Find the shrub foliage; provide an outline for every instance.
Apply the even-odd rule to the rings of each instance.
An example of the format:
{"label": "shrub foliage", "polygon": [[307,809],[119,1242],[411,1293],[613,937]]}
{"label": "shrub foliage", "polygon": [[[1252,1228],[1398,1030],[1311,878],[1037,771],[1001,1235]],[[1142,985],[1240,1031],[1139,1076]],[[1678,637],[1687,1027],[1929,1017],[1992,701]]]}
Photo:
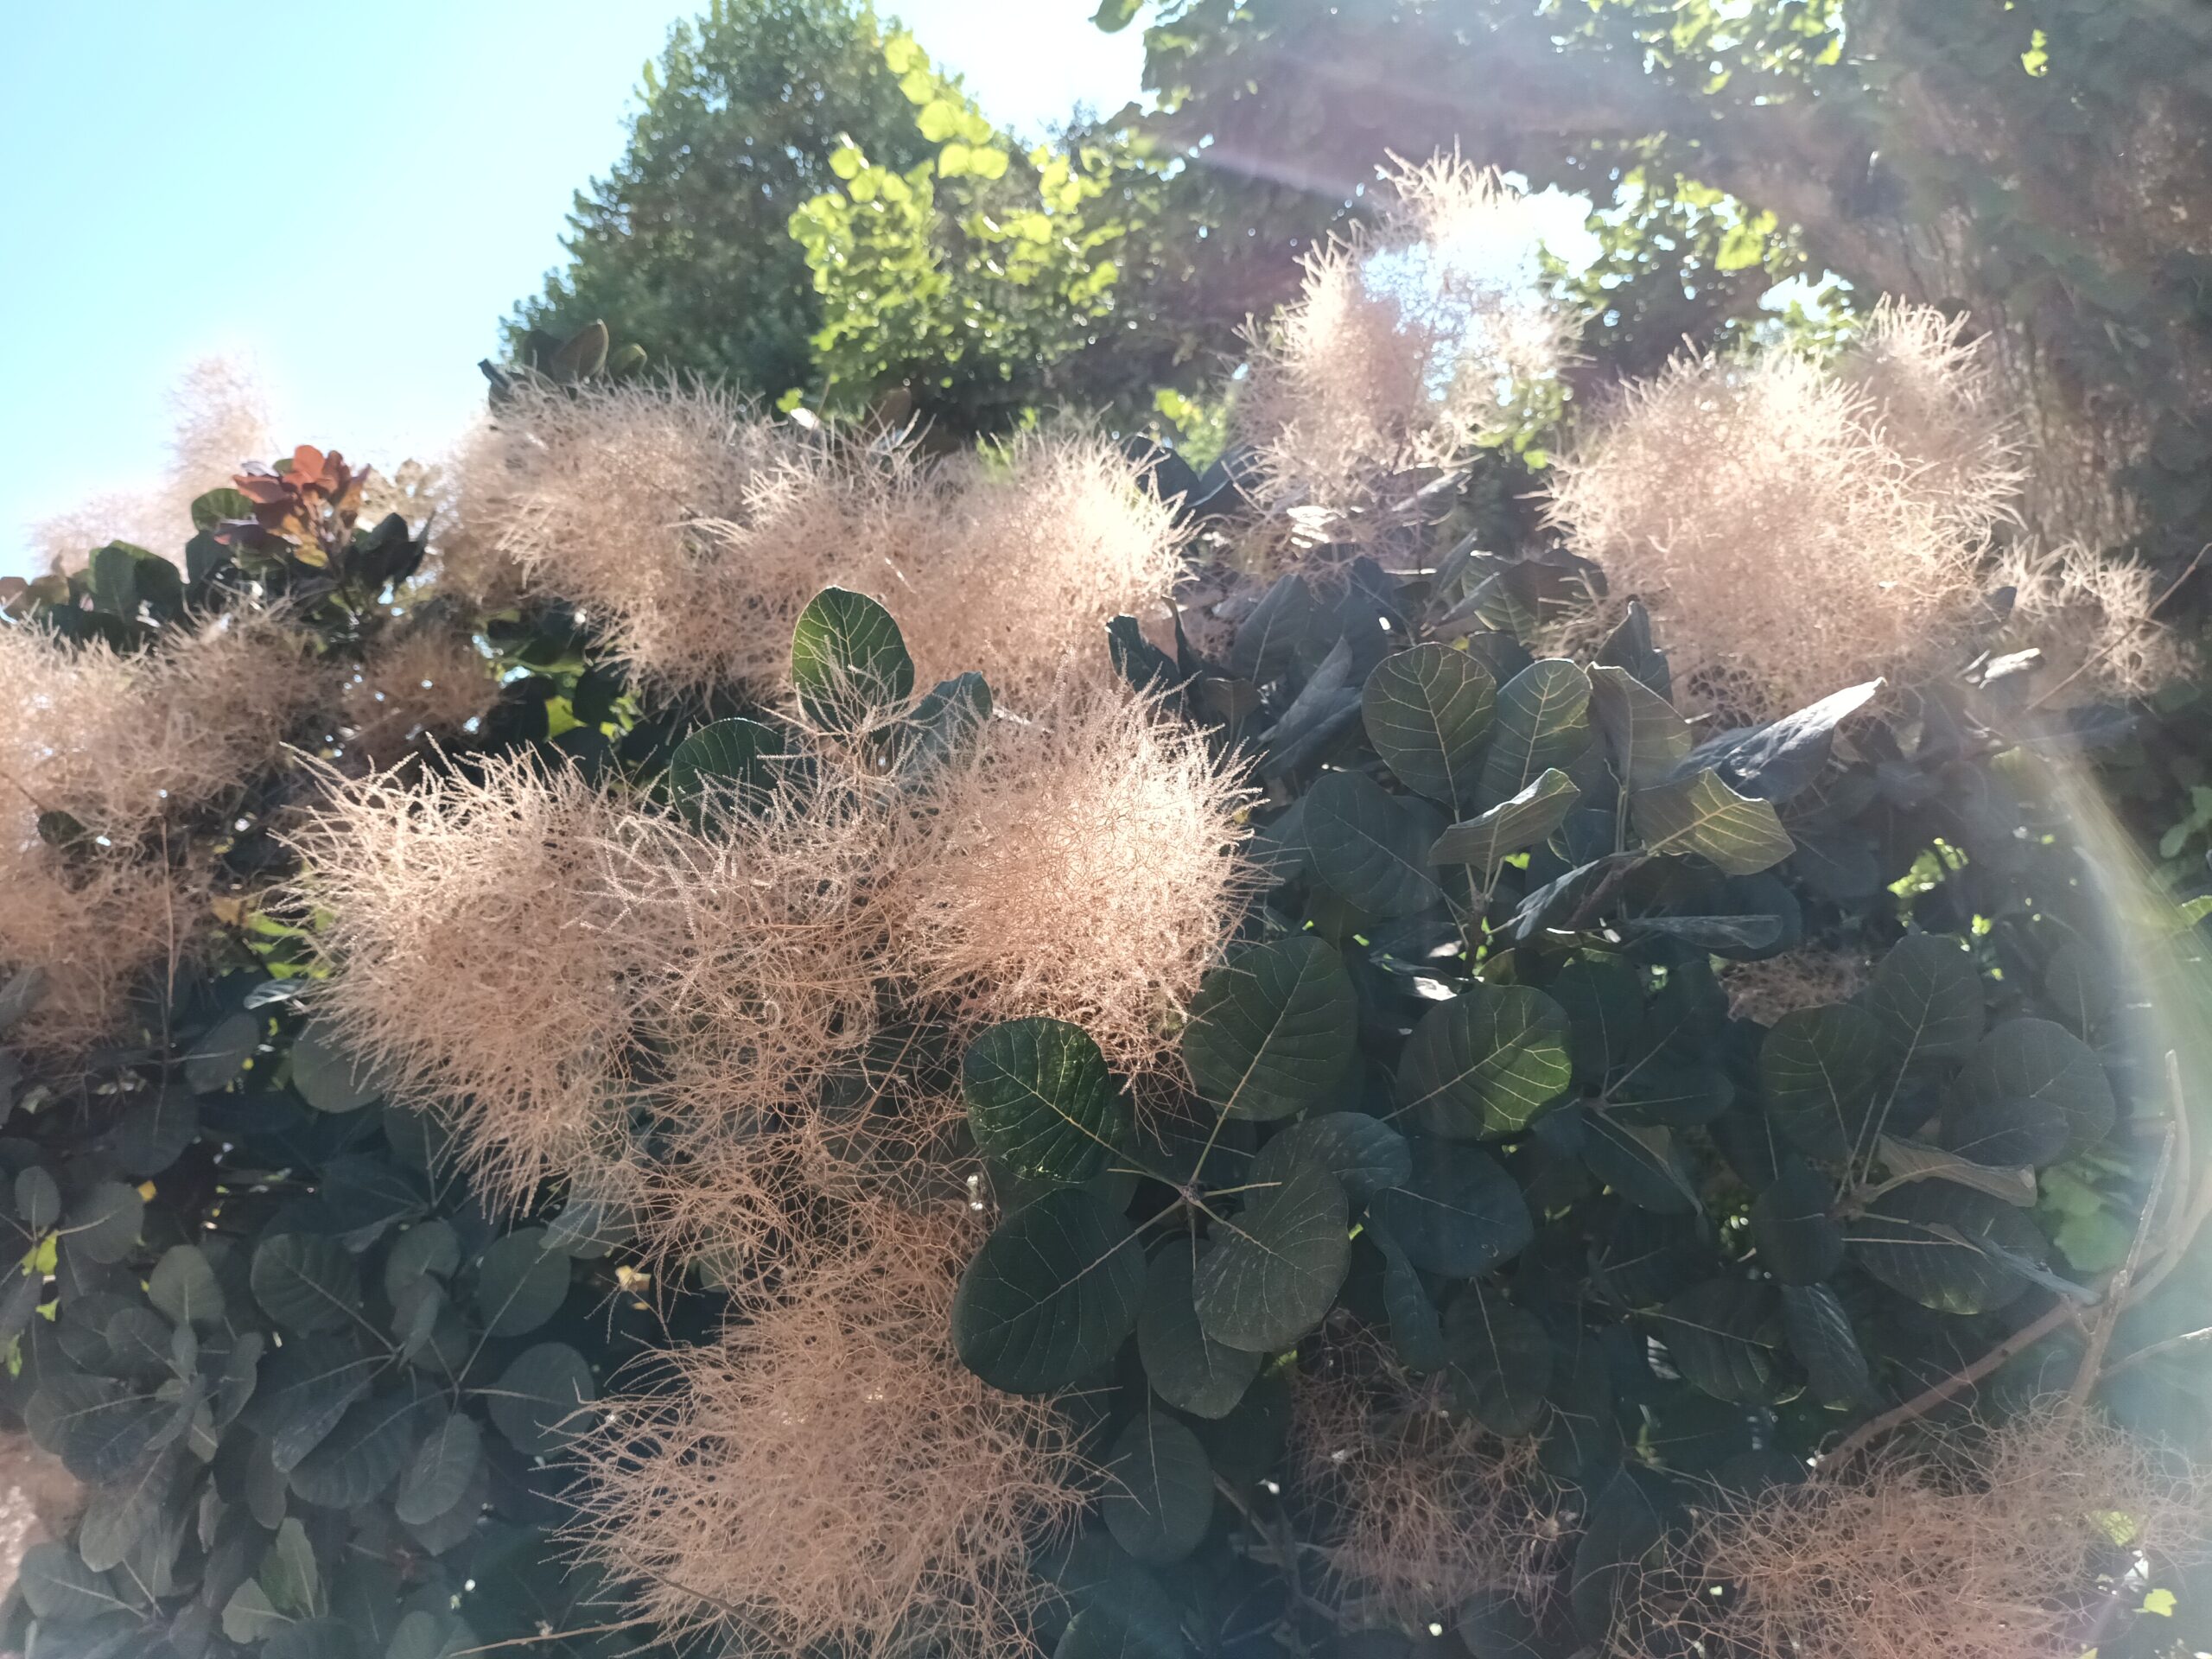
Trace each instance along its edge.
{"label": "shrub foliage", "polygon": [[[1606,572],[1533,532],[1493,551],[1475,435],[1344,454],[1370,470],[1325,517],[1086,438],[906,467],[897,434],[741,416],[709,396],[603,387],[604,338],[561,384],[512,372],[437,592],[419,527],[361,524],[362,477],[314,450],[201,499],[184,570],[127,546],[7,596],[28,722],[77,683],[106,715],[40,727],[16,765],[79,805],[14,813],[9,852],[54,895],[157,884],[175,929],[116,970],[120,994],[65,1030],[50,1022],[68,937],[10,940],[8,1173],[23,1255],[0,1301],[11,1403],[94,1492],[73,1537],[32,1551],[6,1617],[42,1653],[435,1659],[510,1643],[609,1655],[702,1639],[737,1652],[1200,1659],[1274,1649],[1404,1654],[1441,1636],[1491,1654],[2161,1653],[2204,1624],[2206,1401],[2190,1359],[2209,1321],[2196,1043],[2207,989],[2190,917],[2139,908],[2076,803],[2071,753],[2110,721],[2010,700],[1969,615],[1889,680],[1840,671],[1740,728],[1692,708],[1644,605],[1624,591],[1586,625]],[[869,585],[795,592],[804,542],[785,544],[770,604],[734,600],[769,465],[856,512],[1006,524],[989,607],[968,616],[957,526],[886,537]],[[189,671],[212,640],[276,641],[307,686],[272,734],[134,757],[132,711],[238,683]],[[1050,526],[1067,505],[1131,530],[1127,571],[1072,580]],[[534,545],[521,586],[486,575],[512,524],[575,525],[590,546]],[[550,446],[609,413],[682,442]],[[652,567],[618,605],[563,580],[613,581],[632,536]],[[738,480],[715,537],[667,503]],[[707,613],[677,675],[639,647]],[[1154,610],[1147,570],[1203,600]]]}

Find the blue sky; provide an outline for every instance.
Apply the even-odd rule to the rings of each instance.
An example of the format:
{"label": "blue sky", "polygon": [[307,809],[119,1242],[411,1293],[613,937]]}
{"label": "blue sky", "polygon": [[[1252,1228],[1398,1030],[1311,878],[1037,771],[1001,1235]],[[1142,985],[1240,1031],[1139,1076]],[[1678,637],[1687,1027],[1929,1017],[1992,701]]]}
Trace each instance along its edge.
{"label": "blue sky", "polygon": [[[262,378],[285,441],[321,442],[385,467],[449,440],[481,401],[476,360],[495,348],[497,319],[559,258],[558,236],[573,190],[614,159],[639,69],[690,5],[637,0],[369,0],[341,8],[281,7],[241,0],[0,0],[0,312],[7,334],[0,402],[0,575],[29,568],[22,527],[100,491],[152,482],[164,462],[167,387],[189,362],[214,351],[245,356]],[[1106,37],[1087,22],[1096,0],[904,0],[893,10],[940,62],[961,73],[992,118],[1033,132],[1081,100],[1111,110],[1139,92],[1141,29]]]}

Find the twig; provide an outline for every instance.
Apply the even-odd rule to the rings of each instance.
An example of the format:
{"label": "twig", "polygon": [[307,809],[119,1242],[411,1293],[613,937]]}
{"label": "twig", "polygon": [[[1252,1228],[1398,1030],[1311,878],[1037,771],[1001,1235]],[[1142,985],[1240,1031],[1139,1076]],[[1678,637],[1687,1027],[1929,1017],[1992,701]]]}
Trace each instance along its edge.
{"label": "twig", "polygon": [[[2170,1122],[2127,1255],[2108,1287],[2068,1397],[2070,1408],[2079,1411],[2097,1382],[2117,1321],[2127,1306],[2163,1196],[2175,1145],[2175,1131]],[[2166,1057],[2169,1078],[2174,1080],[2177,1117],[2181,1109],[2178,1096],[2177,1056],[2170,1050]]]}
{"label": "twig", "polygon": [[2109,1377],[2145,1362],[2159,1354],[2191,1343],[2212,1338],[2212,1325],[2156,1341],[2128,1353],[2105,1368],[2103,1375]]}
{"label": "twig", "polygon": [[1946,1376],[1913,1398],[1863,1424],[1820,1459],[1823,1466],[1834,1465],[1885,1434],[1921,1416],[1984,1377],[2075,1318],[2073,1304],[2061,1299],[2038,1318],[1955,1374]]}
{"label": "twig", "polygon": [[1298,1567],[1295,1544],[1279,1527],[1264,1521],[1230,1482],[1217,1473],[1214,1478],[1217,1489],[1271,1548],[1290,1597],[1297,1605],[1338,1629],[1344,1629],[1344,1622],[1337,1611],[1307,1595]]}
{"label": "twig", "polygon": [[649,1618],[635,1618],[621,1621],[564,1630],[512,1638],[453,1651],[448,1659],[467,1659],[467,1656],[517,1646],[534,1645],[563,1641],[580,1637],[615,1632],[653,1623]]}

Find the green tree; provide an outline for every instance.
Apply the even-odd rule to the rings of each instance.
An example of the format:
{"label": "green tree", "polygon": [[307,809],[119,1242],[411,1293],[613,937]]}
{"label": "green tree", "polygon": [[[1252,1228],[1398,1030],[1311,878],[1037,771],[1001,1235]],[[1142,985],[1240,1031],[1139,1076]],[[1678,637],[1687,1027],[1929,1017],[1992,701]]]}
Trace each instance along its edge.
{"label": "green tree", "polygon": [[569,263],[548,275],[543,293],[520,302],[505,328],[518,353],[531,328],[565,337],[594,319],[605,319],[617,340],[643,346],[653,365],[721,377],[748,391],[772,396],[809,378],[810,339],[823,320],[802,253],[785,230],[791,212],[835,182],[830,157],[849,141],[893,168],[909,168],[932,155],[883,55],[883,34],[871,9],[852,0],[715,0],[702,16],[677,23],[661,58],[647,66],[625,152],[608,174],[577,194],[564,242]]}
{"label": "green tree", "polygon": [[1298,255],[1344,207],[1300,188],[1192,168],[1119,122],[1076,121],[1049,143],[1027,148],[990,120],[908,35],[896,35],[883,50],[912,107],[912,125],[929,152],[916,164],[854,140],[830,158],[837,182],[791,216],[823,309],[817,345],[817,396],[828,408],[861,407],[893,385],[907,388],[932,418],[957,430],[1002,428],[1039,407],[1071,404],[1141,417],[1161,395],[1200,392],[1222,378],[1240,350],[1239,329],[1295,293]]}
{"label": "green tree", "polygon": [[1331,194],[1353,188],[1390,151],[1416,156],[1449,148],[1592,196],[1606,239],[1597,349],[1624,346],[1628,367],[1646,367],[1688,330],[1707,339],[1740,325],[1775,275],[1825,266],[1866,290],[1967,308],[1987,332],[2040,451],[2025,515],[2045,535],[2134,548],[2178,569],[2207,538],[2204,417],[2212,411],[2212,255],[2202,65],[2212,17],[2165,0],[1487,0],[1339,6],[1319,0],[1178,0],[1149,29],[1147,79],[1163,106],[1152,130],[1211,168],[1313,180]]}

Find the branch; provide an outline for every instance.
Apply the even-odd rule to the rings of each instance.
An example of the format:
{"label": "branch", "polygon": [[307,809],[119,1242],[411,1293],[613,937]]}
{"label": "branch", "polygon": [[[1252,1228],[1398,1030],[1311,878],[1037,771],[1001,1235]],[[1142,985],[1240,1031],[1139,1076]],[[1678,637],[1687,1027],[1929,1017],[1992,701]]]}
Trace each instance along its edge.
{"label": "branch", "polygon": [[1864,1423],[1820,1459],[1823,1467],[1836,1465],[1890,1432],[1920,1417],[1993,1372],[2075,1318],[2072,1304],[2061,1299],[2037,1319],[1959,1371],[1943,1378],[1909,1401]]}

